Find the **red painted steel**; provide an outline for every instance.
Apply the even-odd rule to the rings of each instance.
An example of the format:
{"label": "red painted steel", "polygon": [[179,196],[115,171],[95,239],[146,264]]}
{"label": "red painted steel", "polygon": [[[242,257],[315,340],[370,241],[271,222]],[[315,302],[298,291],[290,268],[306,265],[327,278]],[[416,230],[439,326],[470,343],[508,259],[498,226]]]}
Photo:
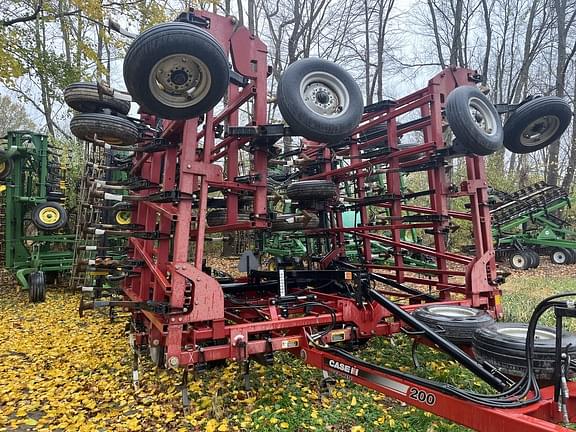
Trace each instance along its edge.
{"label": "red painted steel", "polygon": [[[267,187],[268,155],[266,146],[254,146],[249,153],[243,150],[251,138],[229,136],[215,137],[219,126],[261,126],[267,124],[267,54],[265,45],[232,19],[201,11],[199,15],[210,18],[209,31],[231,57],[235,70],[251,80],[244,88],[230,84],[225,103],[199,119],[183,121],[163,121],[162,137],[178,146],[152,154],[136,153],[133,174],[160,185],[163,192],[178,191],[180,195],[170,203],[135,201],[133,220],[147,231],[158,231],[168,236],[154,240],[131,238],[131,258],[144,262],[126,281],[124,288],[127,298],[138,301],[168,302],[173,312],[164,315],[145,310],[134,312],[137,345],[164,346],[167,366],[189,368],[201,363],[222,359],[244,360],[254,355],[283,350],[305,355],[308,363],[324,369],[328,355],[307,345],[303,329],[329,326],[334,318],[344,340],[389,335],[399,332],[402,326],[386,309],[374,302],[357,303],[356,299],[320,290],[307,290],[306,295],[317,295],[317,301],[335,310],[334,317],[319,305],[295,306],[286,314],[274,300],[279,293],[247,285],[234,297],[225,292],[219,282],[203,271],[204,247],[207,234],[237,230],[264,230],[269,228]],[[345,235],[357,235],[361,240],[363,260],[367,268],[381,271],[389,277],[438,296],[442,302],[483,308],[498,316],[502,313],[491,236],[484,165],[481,157],[466,157],[467,179],[457,188],[450,184],[447,173],[442,110],[448,93],[459,85],[475,85],[473,70],[447,69],[430,80],[427,87],[402,98],[383,110],[365,113],[349,145],[334,150],[327,144],[303,140],[302,159],[320,166],[303,179],[329,179],[338,184],[351,183],[359,200],[365,199],[365,182],[376,165],[386,176],[387,193],[401,197],[400,172],[430,162],[429,168],[420,168],[430,194],[411,204],[400,198],[373,205],[388,210],[386,223],[370,225],[367,205],[359,205],[360,225],[345,228],[339,204],[322,208],[329,225],[306,231],[312,241],[319,240],[325,250],[317,265],[324,269],[345,256]],[[435,392],[437,404],[428,406],[373,382],[351,377],[356,382],[468,426],[487,431],[510,429],[532,431],[563,430],[530,416],[535,412],[543,414],[550,403],[549,398],[528,410],[500,410],[475,406],[468,402]],[[474,258],[448,252],[445,241],[452,217],[471,221],[476,250]],[[386,124],[390,153],[364,159],[362,153],[383,138],[363,142],[357,138],[377,124]],[[227,221],[222,225],[208,227],[209,193],[225,197]],[[407,267],[402,256],[405,249],[433,257],[437,269]],[[391,245],[395,264],[388,266],[374,264],[371,240]],[[402,241],[401,231],[409,228],[430,229],[431,247]],[[250,220],[240,219],[238,208],[241,195],[251,197]],[[398,138],[412,133],[420,143],[416,148],[398,149]],[[239,181],[241,155],[250,157],[249,181]],[[451,209],[450,200],[455,197],[469,197],[469,211]],[[405,310],[412,310],[424,302],[409,297]],[[434,216],[429,220],[406,221],[406,215]],[[289,286],[287,294],[299,294],[306,286]],[[157,119],[146,114],[143,119],[153,125]],[[345,167],[335,163],[343,158],[350,161]],[[136,195],[148,196],[152,190],[141,190]],[[235,302],[242,297],[242,308]],[[408,294],[398,293],[400,299]]]}

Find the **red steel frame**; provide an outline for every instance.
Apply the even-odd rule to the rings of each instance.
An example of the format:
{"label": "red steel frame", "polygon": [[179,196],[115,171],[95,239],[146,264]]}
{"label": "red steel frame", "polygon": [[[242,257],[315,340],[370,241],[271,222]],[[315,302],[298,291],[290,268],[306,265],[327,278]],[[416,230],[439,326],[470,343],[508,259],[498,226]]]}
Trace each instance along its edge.
{"label": "red steel frame", "polygon": [[[240,149],[250,139],[231,136],[216,140],[217,125],[239,126],[241,122],[240,108],[249,112],[249,125],[259,126],[267,124],[267,47],[231,18],[200,11],[198,15],[211,19],[209,31],[232,58],[234,69],[250,80],[244,88],[230,84],[225,107],[207,113],[203,120],[163,121],[162,138],[180,145],[155,153],[135,153],[133,174],[161,186],[163,191],[179,191],[180,199],[173,203],[135,202],[132,221],[143,226],[146,231],[157,231],[164,235],[158,241],[130,237],[131,258],[145,263],[126,280],[124,291],[127,298],[136,301],[168,302],[175,313],[163,315],[144,310],[133,311],[133,319],[140,324],[135,334],[136,344],[165,347],[166,364],[171,367],[192,367],[196,364],[221,359],[245,360],[254,355],[288,349],[316,367],[334,371],[327,360],[339,358],[308,345],[304,328],[330,325],[332,318],[323,308],[294,309],[289,317],[282,317],[271,296],[256,292],[243,293],[245,300],[256,307],[239,311],[225,296],[220,283],[202,271],[206,235],[212,232],[265,229],[269,226],[267,203],[267,151],[261,148],[251,149],[252,182],[238,182]],[[345,254],[343,237],[346,232],[361,236],[366,267],[383,273],[401,283],[430,288],[442,302],[485,308],[498,317],[502,313],[491,236],[483,158],[466,156],[467,180],[456,190],[449,185],[444,164],[432,166],[427,170],[430,193],[428,206],[415,206],[398,199],[380,205],[389,211],[389,223],[374,226],[369,224],[366,206],[360,206],[361,223],[356,228],[343,228],[341,212],[334,207],[328,210],[331,226],[308,231],[311,236],[323,235],[331,246],[320,263],[322,269]],[[400,170],[431,161],[444,149],[442,109],[448,93],[459,85],[474,85],[474,72],[466,69],[447,69],[433,78],[425,88],[401,99],[385,110],[365,114],[354,137],[378,124],[387,123],[387,139],[392,153],[364,160],[360,153],[374,143],[354,140],[345,149],[333,150],[326,144],[307,142],[303,152],[309,160],[325,161],[321,171],[306,178],[331,180],[336,183],[355,182],[358,200],[365,198],[364,183],[375,165],[386,173],[388,193],[400,195]],[[494,431],[505,429],[535,431],[563,429],[538,418],[554,421],[549,390],[544,390],[545,400],[526,409],[500,410],[483,407],[434,391],[436,404],[426,405],[393,388],[418,387],[382,373],[376,382],[351,374],[343,374],[356,382],[478,430]],[[339,336],[346,340],[393,334],[401,330],[402,323],[393,319],[390,312],[375,302],[367,302],[359,307],[355,299],[316,291],[317,300],[335,309]],[[446,251],[445,234],[450,218],[469,220],[472,224],[476,250],[474,258]],[[226,196],[228,220],[225,226],[207,227],[208,193],[216,189]],[[371,263],[370,240],[387,242],[396,252],[394,266],[379,266]],[[412,227],[432,229],[434,248],[401,241],[399,231]],[[437,270],[406,267],[403,262],[401,248],[434,256]],[[238,221],[238,198],[241,193],[253,196],[251,221]],[[416,148],[398,150],[398,136],[416,131],[421,133],[421,144]],[[449,198],[466,195],[470,200],[470,212],[450,211]],[[410,224],[401,220],[407,211],[413,214],[444,216],[444,218]],[[337,157],[351,158],[346,168],[335,168],[331,162]],[[402,125],[398,120],[408,113],[418,113],[418,120]],[[404,307],[408,311],[420,306],[424,301],[409,298]],[[143,115],[143,119],[155,124],[154,116]],[[155,189],[134,192],[144,197]]]}

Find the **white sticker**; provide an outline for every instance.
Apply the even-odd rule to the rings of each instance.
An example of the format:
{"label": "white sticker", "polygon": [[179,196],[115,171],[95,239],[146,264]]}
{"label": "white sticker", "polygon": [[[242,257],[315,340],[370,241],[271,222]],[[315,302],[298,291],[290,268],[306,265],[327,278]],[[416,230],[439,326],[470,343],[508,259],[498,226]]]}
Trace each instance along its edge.
{"label": "white sticker", "polygon": [[104,235],[105,234],[105,230],[101,229],[95,229],[94,234],[98,236],[100,235]]}
{"label": "white sticker", "polygon": [[291,202],[291,199],[286,199],[283,201],[287,204],[291,204],[292,200]]}
{"label": "white sticker", "polygon": [[92,259],[89,259],[88,261],[88,265],[95,265],[96,263],[96,261]]}
{"label": "white sticker", "polygon": [[94,288],[95,287],[87,286],[83,286],[82,288],[82,292],[93,292]]}
{"label": "white sticker", "polygon": [[97,250],[97,246],[93,245],[94,246],[86,246],[85,249],[87,251],[95,251]]}
{"label": "white sticker", "polygon": [[294,164],[293,160],[288,160],[286,164],[288,167],[293,166]]}
{"label": "white sticker", "polygon": [[283,297],[286,295],[286,288],[284,276],[284,270],[280,268],[279,273],[280,292],[280,296]]}
{"label": "white sticker", "polygon": [[139,380],[139,374],[138,370],[133,370],[133,380],[136,384]]}
{"label": "white sticker", "polygon": [[295,222],[295,218],[294,217],[290,217],[286,219],[286,222],[291,224]]}
{"label": "white sticker", "polygon": [[113,147],[109,144],[107,143],[106,143],[104,145],[104,149],[109,150]]}
{"label": "white sticker", "polygon": [[104,194],[104,199],[107,200],[117,201],[121,201],[123,200],[123,196],[122,195],[107,193]]}

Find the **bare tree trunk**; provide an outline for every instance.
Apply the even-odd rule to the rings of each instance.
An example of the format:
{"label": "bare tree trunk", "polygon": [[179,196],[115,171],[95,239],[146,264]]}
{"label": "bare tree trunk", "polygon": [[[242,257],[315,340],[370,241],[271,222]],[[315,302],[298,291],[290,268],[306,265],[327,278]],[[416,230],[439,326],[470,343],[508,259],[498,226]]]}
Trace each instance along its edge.
{"label": "bare tree trunk", "polygon": [[[557,22],[557,49],[556,78],[555,89],[556,95],[561,97],[565,95],[565,64],[567,55],[566,48],[566,39],[567,35],[566,22],[566,0],[554,0],[554,4]],[[558,172],[559,168],[558,163],[559,159],[560,145],[559,141],[548,146],[548,158],[547,169],[548,173],[546,180],[548,184],[557,185],[559,178]]]}
{"label": "bare tree trunk", "polygon": [[491,47],[492,37],[492,28],[490,22],[490,11],[486,0],[482,0],[482,4],[484,20],[485,27],[486,33],[486,45],[483,62],[482,77],[482,84],[485,85],[487,84],[488,71],[489,65],[490,56],[492,45]]}
{"label": "bare tree trunk", "polygon": [[438,57],[441,67],[443,68],[447,67],[443,57],[439,31],[438,26],[436,15],[434,9],[434,5],[432,0],[427,0],[427,2],[430,12],[433,26],[433,30]]}
{"label": "bare tree trunk", "polygon": [[364,0],[364,17],[365,54],[364,64],[365,74],[365,86],[366,100],[368,105],[373,104],[373,95],[370,90],[371,86],[370,73],[370,16],[369,5],[368,0]]}
{"label": "bare tree trunk", "polygon": [[[563,179],[562,184],[562,188],[570,193],[572,188],[574,187],[574,180],[576,169],[576,111],[574,111],[572,122],[571,143],[566,173]],[[573,101],[576,101],[576,85],[575,83],[573,94]]]}
{"label": "bare tree trunk", "polygon": [[452,37],[452,43],[450,51],[450,65],[458,66],[462,66],[461,58],[462,60],[462,20],[463,4],[463,0],[456,0],[456,4],[454,18],[454,23]]}

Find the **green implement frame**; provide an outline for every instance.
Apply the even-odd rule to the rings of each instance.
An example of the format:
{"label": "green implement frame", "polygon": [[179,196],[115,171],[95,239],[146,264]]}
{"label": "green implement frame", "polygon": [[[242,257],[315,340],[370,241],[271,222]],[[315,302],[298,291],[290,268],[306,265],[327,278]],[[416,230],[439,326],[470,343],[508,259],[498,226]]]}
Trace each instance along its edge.
{"label": "green implement frame", "polygon": [[4,264],[7,269],[14,273],[18,281],[24,289],[30,289],[27,277],[32,272],[57,273],[69,271],[73,260],[73,251],[74,235],[50,233],[32,233],[27,228],[31,226],[30,214],[35,206],[48,201],[47,180],[49,172],[48,155],[51,151],[47,136],[27,131],[13,131],[8,133],[3,145],[4,157],[11,160],[13,165],[10,173],[4,180],[6,188],[4,192],[4,226],[2,227],[5,245],[4,254]]}
{"label": "green implement frame", "polygon": [[[556,250],[561,249],[567,250],[573,254],[576,253],[576,232],[567,222],[556,216],[557,212],[571,206],[571,203],[567,193],[560,188],[544,183],[538,183],[510,194],[496,192],[495,196],[501,201],[491,209],[493,235],[496,245],[496,252],[504,256],[515,250],[531,249],[541,255],[551,253]],[[572,259],[568,257],[567,265]]]}

